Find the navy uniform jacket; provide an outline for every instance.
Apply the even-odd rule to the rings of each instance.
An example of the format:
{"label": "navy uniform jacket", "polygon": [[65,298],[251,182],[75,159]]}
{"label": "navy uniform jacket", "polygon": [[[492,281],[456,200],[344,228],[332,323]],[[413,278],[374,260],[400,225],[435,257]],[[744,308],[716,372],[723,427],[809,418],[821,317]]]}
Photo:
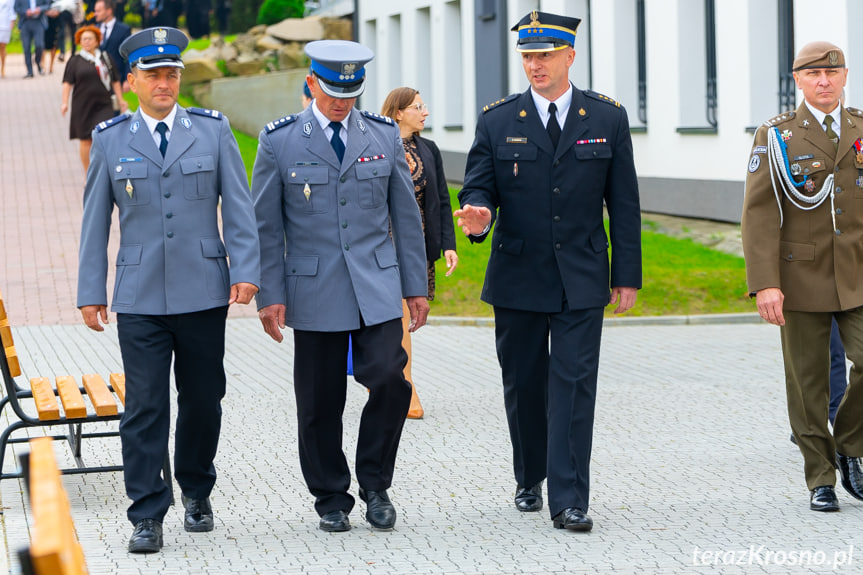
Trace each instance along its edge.
{"label": "navy uniform jacket", "polygon": [[106,42],[104,39],[100,47],[101,50],[107,52],[110,56],[118,72],[120,83],[126,82],[130,70],[128,61],[120,55],[119,48],[123,41],[131,35],[131,28],[116,18],[110,35]]}
{"label": "navy uniform jacket", "polygon": [[427,272],[422,225],[399,131],[391,119],[353,109],[347,119],[349,126],[345,155],[341,164],[309,106],[303,113],[271,122],[260,134],[252,184],[261,246],[261,288],[257,296],[258,309],[275,304],[286,304],[286,324],[292,328],[310,331],[348,331],[360,328],[360,315],[367,326],[402,317],[402,297],[427,295]]}
{"label": "navy uniform jacket", "polygon": [[[641,287],[640,205],[627,114],[618,103],[602,95],[573,88],[572,101],[556,152],[537,112],[530,90],[489,105],[479,116],[475,139],[468,156],[464,186],[459,195],[460,205],[484,206],[490,209],[495,226],[482,300],[495,306],[546,313],[560,312],[564,298],[572,310],[607,306],[611,287]],[[609,212],[612,258],[609,270],[608,241],[603,223],[603,200]],[[483,241],[484,237],[470,237],[474,241]]]}
{"label": "navy uniform jacket", "polygon": [[[189,313],[227,305],[230,286],[240,282],[260,285],[259,251],[253,210],[245,169],[227,119],[219,113],[178,107],[164,159],[139,112],[102,123],[94,130],[89,169],[87,174],[79,261],[78,306],[106,305],[107,247],[113,207],[118,207],[121,236],[112,308],[114,312],[153,315]],[[220,200],[224,243],[219,233]]]}

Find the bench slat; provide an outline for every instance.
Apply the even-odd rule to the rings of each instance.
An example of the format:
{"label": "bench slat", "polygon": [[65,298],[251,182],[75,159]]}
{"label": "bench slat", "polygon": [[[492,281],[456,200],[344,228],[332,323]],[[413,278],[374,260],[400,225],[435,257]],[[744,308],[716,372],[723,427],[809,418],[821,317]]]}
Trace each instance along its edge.
{"label": "bench slat", "polygon": [[98,374],[87,374],[82,377],[83,381],[83,385],[96,411],[97,415],[102,416],[118,415],[118,407],[112,395],[102,377]]}
{"label": "bench slat", "polygon": [[76,535],[68,499],[62,484],[61,477],[53,452],[51,438],[46,437],[30,440],[30,495],[33,523],[30,551],[31,560],[36,573],[47,573],[67,575],[80,575],[88,573],[83,551]]}
{"label": "bench slat", "polygon": [[126,392],[125,379],[125,375],[121,373],[110,373],[109,380],[112,387],[123,405],[125,406],[125,398]]}
{"label": "bench slat", "polygon": [[21,375],[20,366],[14,345],[14,341],[12,337],[11,329],[6,319],[0,319],[0,336],[9,367],[11,376],[14,377]]}
{"label": "bench slat", "polygon": [[59,419],[59,407],[56,401],[54,391],[48,378],[39,377],[41,378],[31,378],[30,383],[32,393],[35,401],[39,420],[55,420]]}
{"label": "bench slat", "polygon": [[57,390],[64,408],[65,416],[70,419],[79,418],[83,418],[87,416],[87,412],[83,397],[74,378],[70,376],[58,376],[56,379]]}

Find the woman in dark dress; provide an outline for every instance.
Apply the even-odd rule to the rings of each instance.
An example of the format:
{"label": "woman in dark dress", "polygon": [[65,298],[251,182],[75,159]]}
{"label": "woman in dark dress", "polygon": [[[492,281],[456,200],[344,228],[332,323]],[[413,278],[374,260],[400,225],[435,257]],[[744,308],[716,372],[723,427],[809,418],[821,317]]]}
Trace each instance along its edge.
{"label": "woman in dark dress", "polygon": [[123,99],[118,74],[109,55],[100,51],[101,33],[95,26],[84,26],[75,33],[75,41],[80,47],[78,53],[71,57],[65,68],[63,83],[61,114],[65,115],[69,107],[69,97],[75,87],[70,118],[70,139],[80,139],[80,158],[86,173],[89,164],[89,155],[92,142],[91,133],[98,123],[112,118],[115,114],[111,96],[115,96],[123,112],[129,107]]}
{"label": "woman in dark dress", "polygon": [[[446,260],[447,276],[452,274],[458,263],[450,198],[444,174],[440,151],[434,142],[419,136],[429,113],[418,91],[408,87],[400,87],[389,93],[382,107],[382,114],[393,118],[399,125],[407,162],[411,172],[415,195],[421,214],[427,254],[428,276],[428,299],[433,301],[435,293],[435,261],[440,259],[442,253]],[[408,418],[417,419],[422,418],[424,413],[411,377],[411,346],[408,328],[409,315],[405,306],[405,313],[403,319],[403,346],[408,355],[408,361],[404,371],[405,377],[411,383],[413,390]]]}

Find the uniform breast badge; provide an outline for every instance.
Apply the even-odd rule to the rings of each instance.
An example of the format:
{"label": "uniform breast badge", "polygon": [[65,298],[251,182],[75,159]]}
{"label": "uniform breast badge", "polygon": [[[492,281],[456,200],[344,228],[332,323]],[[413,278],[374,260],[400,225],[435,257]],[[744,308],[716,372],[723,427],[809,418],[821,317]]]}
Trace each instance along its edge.
{"label": "uniform breast badge", "polygon": [[518,176],[518,166],[517,162],[514,162],[513,169],[513,176],[516,177]]}
{"label": "uniform breast badge", "polygon": [[856,150],[856,156],[855,160],[857,164],[863,164],[863,138],[859,138],[854,142],[854,146]]}
{"label": "uniform breast badge", "polygon": [[782,140],[785,141],[789,140],[792,136],[792,132],[789,130],[784,130],[781,134]]}
{"label": "uniform breast badge", "polygon": [[134,189],[130,179],[127,179],[125,190],[129,197],[131,199],[133,195]]}
{"label": "uniform breast badge", "polygon": [[812,179],[808,179],[805,183],[804,187],[807,192],[811,192],[814,191],[815,187],[814,181]]}
{"label": "uniform breast badge", "polygon": [[308,203],[309,200],[310,202],[310,197],[311,191],[309,186],[308,183],[306,183],[303,190],[304,195]]}

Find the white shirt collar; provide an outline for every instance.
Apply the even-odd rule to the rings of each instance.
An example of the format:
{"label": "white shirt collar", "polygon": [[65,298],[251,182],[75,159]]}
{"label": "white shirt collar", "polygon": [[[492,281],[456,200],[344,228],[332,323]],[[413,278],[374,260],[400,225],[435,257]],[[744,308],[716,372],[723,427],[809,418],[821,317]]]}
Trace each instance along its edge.
{"label": "white shirt collar", "polygon": [[[310,105],[311,109],[320,126],[328,135],[332,135],[332,130],[329,126],[331,121],[318,109],[316,98]],[[350,113],[343,121],[339,122],[342,127],[340,135],[345,141],[348,128],[348,123],[346,119],[350,117]]]}
{"label": "white shirt collar", "polygon": [[[829,113],[833,119],[834,131],[837,135],[840,135],[841,125],[841,102]],[[824,130],[824,119],[828,114],[819,110],[810,104],[808,101],[804,100],[807,107],[816,119],[820,127]]]}
{"label": "white shirt collar", "polygon": [[177,105],[175,105],[169,114],[161,120],[156,119],[146,114],[143,110],[139,110],[142,118],[146,124],[149,132],[153,135],[155,139],[161,138],[156,131],[156,127],[159,122],[164,122],[168,126],[168,130],[166,133],[166,138],[170,139],[169,135],[172,129],[177,111]]}
{"label": "white shirt collar", "polygon": [[[558,99],[554,101],[557,107],[557,111],[556,115],[560,126],[563,127],[571,104],[573,93],[573,88],[570,82],[566,91]],[[551,101],[539,94],[531,88],[531,92],[539,117],[545,127],[549,118],[548,107]]]}

